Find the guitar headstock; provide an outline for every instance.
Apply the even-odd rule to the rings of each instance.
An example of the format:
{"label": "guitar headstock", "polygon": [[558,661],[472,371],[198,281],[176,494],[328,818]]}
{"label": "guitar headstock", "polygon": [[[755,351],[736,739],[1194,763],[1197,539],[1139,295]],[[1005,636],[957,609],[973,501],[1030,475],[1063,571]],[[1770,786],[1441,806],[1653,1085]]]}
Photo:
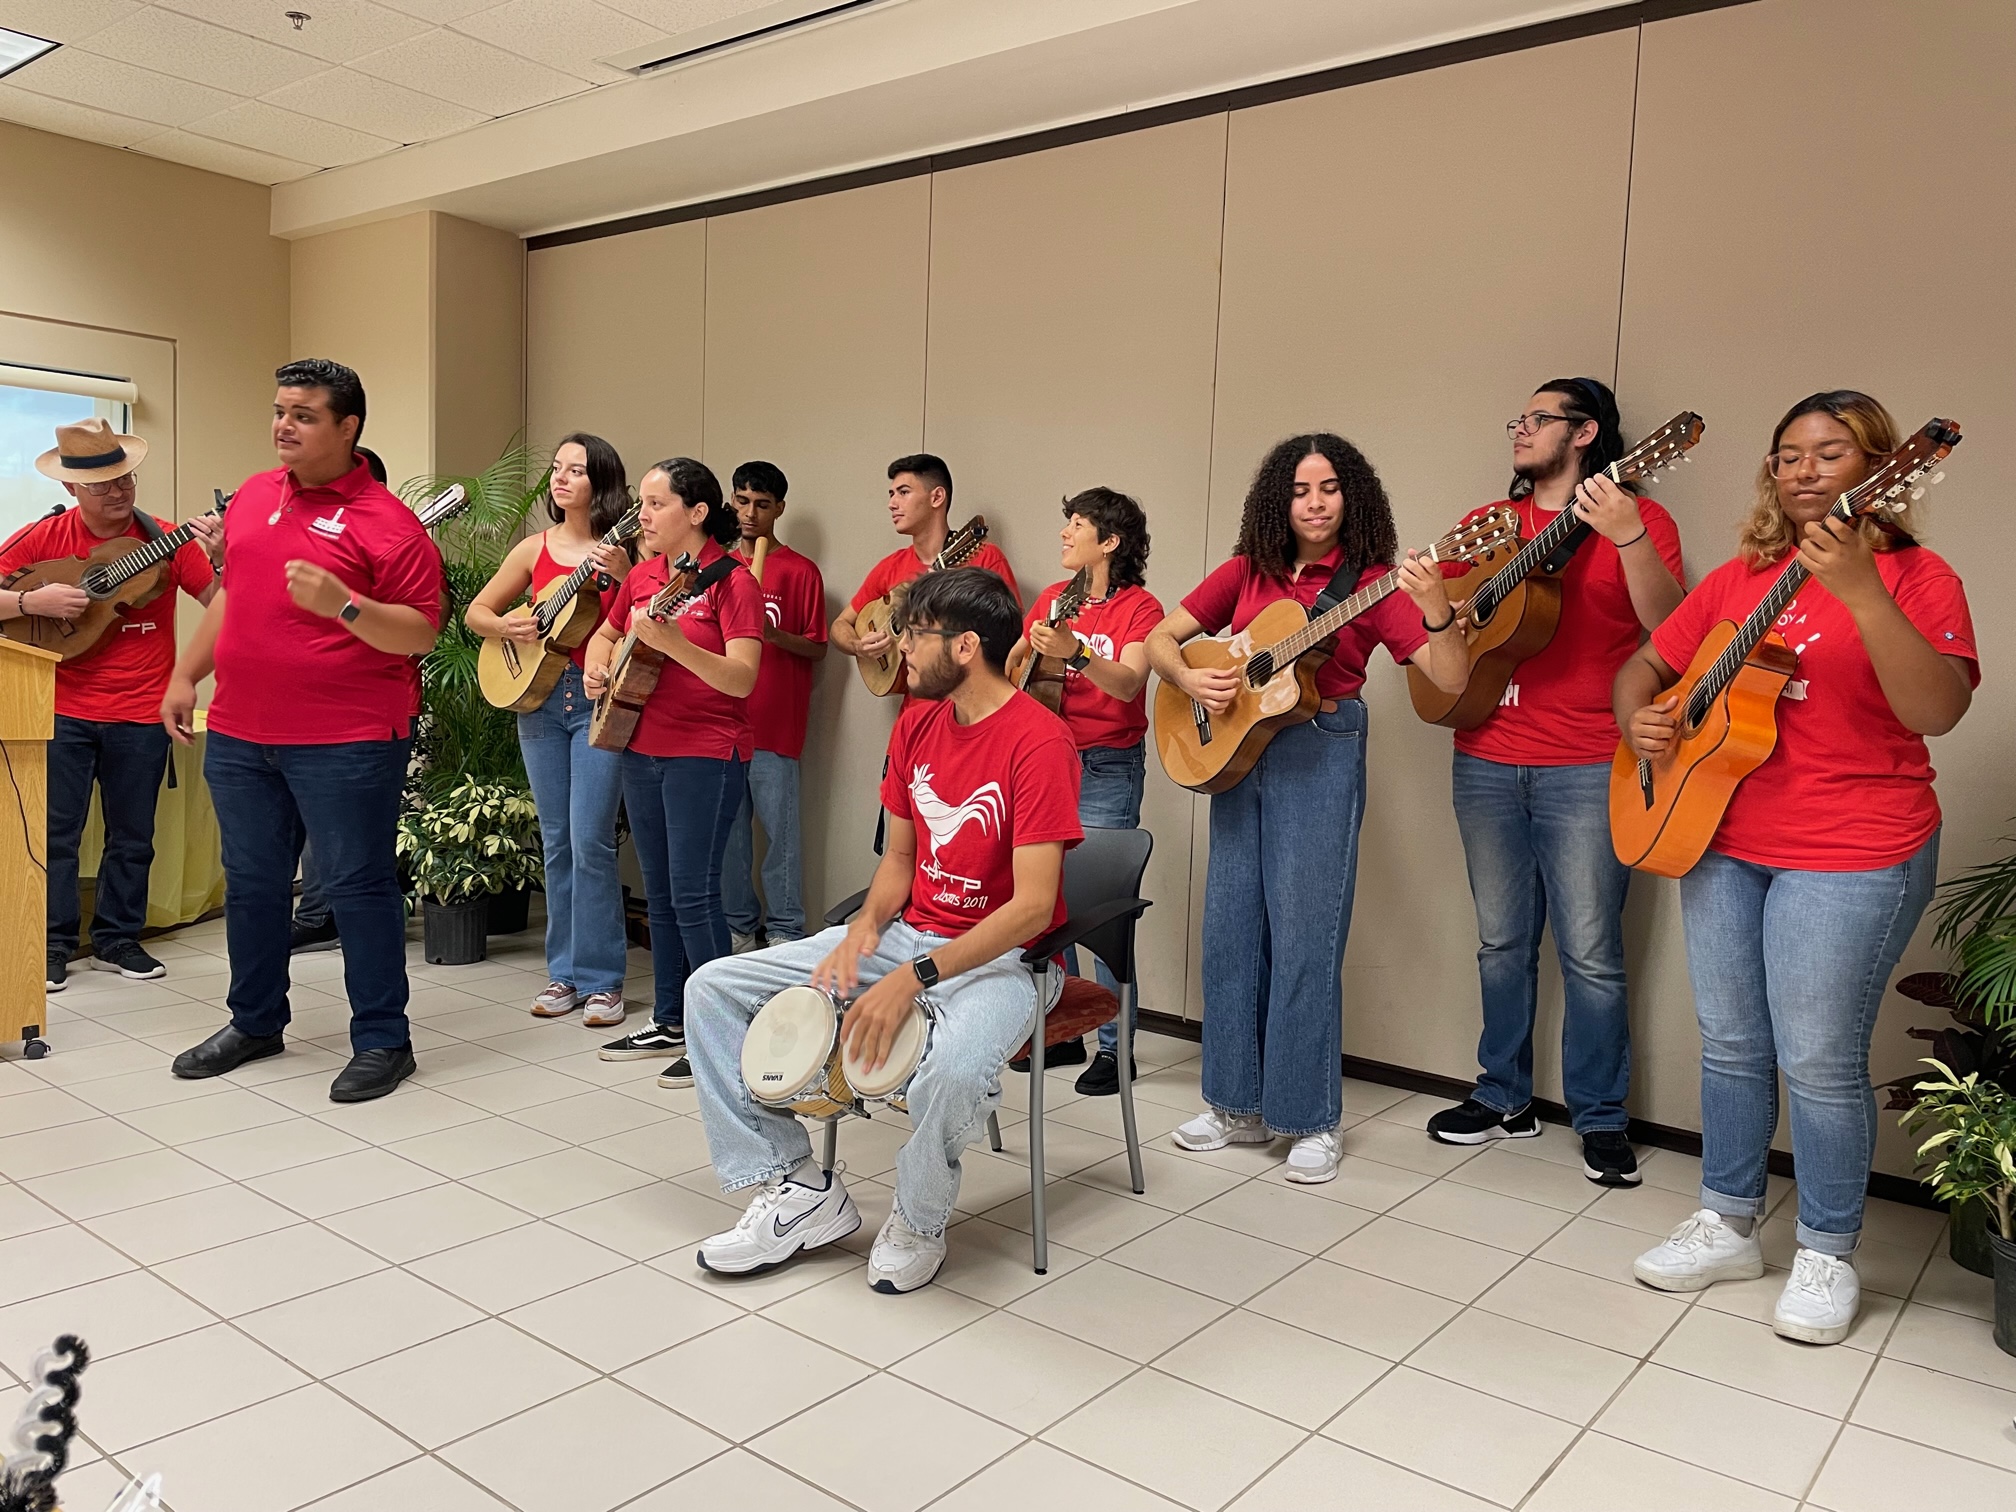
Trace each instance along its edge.
{"label": "guitar headstock", "polygon": [[1953,420],[1935,417],[1880,463],[1869,477],[1840,497],[1833,509],[1844,516],[1893,516],[1901,513],[1911,502],[1923,496],[1925,489],[1943,480],[1943,472],[1935,471],[1962,439],[1960,425]]}
{"label": "guitar headstock", "polygon": [[1073,618],[1083,609],[1090,598],[1090,577],[1089,568],[1080,568],[1053,602],[1049,619],[1053,627]]}
{"label": "guitar headstock", "polygon": [[1614,481],[1621,483],[1642,479],[1650,481],[1676,463],[1686,459],[1686,453],[1699,443],[1705,431],[1705,422],[1696,412],[1683,411],[1640,441],[1607,470]]}
{"label": "guitar headstock", "polygon": [[933,564],[942,569],[959,566],[974,554],[987,539],[989,531],[984,515],[976,515],[954,533]]}
{"label": "guitar headstock", "polygon": [[610,530],[604,539],[610,544],[622,544],[638,536],[641,528],[640,513],[637,507],[633,506]]}
{"label": "guitar headstock", "polygon": [[1459,561],[1474,564],[1508,548],[1517,549],[1520,525],[1518,514],[1510,508],[1498,506],[1460,525],[1436,542],[1425,555],[1436,561]]}
{"label": "guitar headstock", "polygon": [[235,490],[231,493],[227,493],[221,489],[213,488],[214,506],[211,512],[220,518],[225,515],[229,503],[235,496]]}
{"label": "guitar headstock", "polygon": [[651,619],[662,621],[665,615],[678,607],[682,599],[689,595],[700,571],[699,564],[690,552],[682,553],[668,565],[668,582],[654,594],[646,607],[645,612]]}
{"label": "guitar headstock", "polygon": [[458,483],[451,485],[416,510],[424,529],[430,532],[464,512],[470,507],[471,501],[464,486]]}

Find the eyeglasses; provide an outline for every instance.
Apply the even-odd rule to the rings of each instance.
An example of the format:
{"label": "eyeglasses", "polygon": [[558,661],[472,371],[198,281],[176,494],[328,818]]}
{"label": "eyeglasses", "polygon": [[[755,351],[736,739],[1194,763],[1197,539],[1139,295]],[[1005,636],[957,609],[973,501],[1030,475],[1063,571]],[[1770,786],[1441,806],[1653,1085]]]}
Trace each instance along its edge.
{"label": "eyeglasses", "polygon": [[955,639],[967,632],[960,630],[949,630],[940,628],[905,625],[896,631],[898,642],[907,643],[915,636],[934,636],[950,640]]}
{"label": "eyeglasses", "polygon": [[1817,474],[1834,474],[1843,471],[1854,458],[1861,454],[1858,448],[1846,446],[1808,453],[1779,451],[1766,460],[1773,476],[1783,476],[1798,471],[1802,465],[1810,460]]}
{"label": "eyeglasses", "polygon": [[97,482],[73,485],[79,493],[88,494],[93,497],[103,497],[109,494],[132,492],[137,486],[138,475],[136,470],[118,478]]}
{"label": "eyeglasses", "polygon": [[1581,423],[1587,417],[1569,414],[1558,414],[1540,411],[1520,415],[1504,424],[1508,437],[1536,433],[1547,425],[1557,422]]}

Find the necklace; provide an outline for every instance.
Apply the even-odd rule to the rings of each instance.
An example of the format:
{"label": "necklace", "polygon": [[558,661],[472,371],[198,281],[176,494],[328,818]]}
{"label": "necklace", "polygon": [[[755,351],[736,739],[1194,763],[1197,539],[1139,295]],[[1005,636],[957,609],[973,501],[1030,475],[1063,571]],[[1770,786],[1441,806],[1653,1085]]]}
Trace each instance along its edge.
{"label": "necklace", "polygon": [[267,519],[268,526],[276,526],[285,515],[290,512],[293,506],[293,499],[291,487],[292,478],[291,471],[283,481],[281,499]]}

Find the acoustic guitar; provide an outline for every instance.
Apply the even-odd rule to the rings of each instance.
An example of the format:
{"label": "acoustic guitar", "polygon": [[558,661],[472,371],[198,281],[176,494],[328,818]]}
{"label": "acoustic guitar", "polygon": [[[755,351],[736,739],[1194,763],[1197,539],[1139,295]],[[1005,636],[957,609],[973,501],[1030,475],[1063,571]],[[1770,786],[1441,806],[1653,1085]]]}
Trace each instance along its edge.
{"label": "acoustic guitar", "polygon": [[[1021,668],[1017,686],[1055,714],[1061,714],[1061,706],[1067,670],[1063,661],[1034,652],[1033,645]],[[1055,629],[1075,618],[1090,599],[1090,568],[1081,568],[1057,596],[1043,622],[1048,628]]]}
{"label": "acoustic guitar", "polygon": [[[856,658],[863,682],[877,697],[901,694],[907,690],[907,671],[900,650],[893,644],[877,657]],[[961,566],[987,539],[988,527],[984,516],[976,515],[949,537],[944,547],[925,568],[926,573]],[[907,580],[862,607],[856,617],[856,634],[862,638],[875,633],[891,634],[890,625],[897,619],[908,588]]]}
{"label": "acoustic guitar", "polygon": [[[1183,660],[1192,668],[1227,668],[1239,673],[1239,689],[1230,708],[1215,715],[1168,680],[1158,684],[1154,710],[1154,736],[1166,774],[1181,786],[1209,794],[1227,791],[1246,776],[1278,729],[1313,719],[1321,700],[1316,688],[1317,671],[1329,655],[1326,644],[1343,626],[1375,606],[1399,587],[1397,566],[1314,618],[1296,600],[1283,599],[1265,606],[1242,631],[1220,637],[1197,637],[1182,646]],[[1427,560],[1474,562],[1518,539],[1516,512],[1501,507],[1460,525],[1419,554]]]}
{"label": "acoustic guitar", "polygon": [[470,508],[471,500],[463,484],[456,483],[449,486],[424,503],[415,507],[415,511],[424,529],[430,533]]}
{"label": "acoustic guitar", "polygon": [[[1797,667],[1797,656],[1772,627],[1810,576],[1795,554],[1757,606],[1740,624],[1725,621],[1709,630],[1681,678],[1660,696],[1679,695],[1677,737],[1661,757],[1643,760],[1625,740],[1614,758],[1608,799],[1615,854],[1627,865],[1662,876],[1680,877],[1692,869],[1713,839],[1738,784],[1769,757],[1776,744],[1775,704]],[[1829,517],[1843,520],[1892,514],[1944,476],[1933,471],[1962,439],[1958,423],[1936,417],[1830,508]]]}
{"label": "acoustic guitar", "polygon": [[647,638],[649,627],[670,622],[715,583],[743,565],[731,555],[724,555],[702,570],[690,554],[683,554],[672,563],[667,584],[633,612],[632,623],[609,663],[607,682],[591,717],[589,736],[591,747],[613,751],[625,751],[634,735],[643,707],[656,688],[669,655]]}
{"label": "acoustic guitar", "polygon": [[[500,635],[483,639],[478,658],[478,684],[486,701],[495,707],[521,713],[541,708],[569,665],[573,651],[593,632],[601,616],[600,592],[589,585],[599,572],[592,558],[586,558],[565,576],[549,583],[533,600],[531,615],[540,635],[536,643],[522,644]],[[600,537],[599,544],[620,545],[638,534],[638,513],[634,508]]]}
{"label": "acoustic guitar", "polygon": [[[1529,541],[1512,543],[1447,584],[1447,591],[1465,623],[1473,663],[1469,683],[1461,694],[1445,693],[1415,665],[1406,668],[1410,698],[1417,713],[1424,721],[1460,730],[1476,729],[1499,707],[1517,666],[1546,648],[1558,627],[1561,608],[1561,574],[1589,529],[1572,507],[1563,509]],[[1680,460],[1700,441],[1706,426],[1698,413],[1681,412],[1601,472],[1618,484],[1657,477],[1660,471]]]}

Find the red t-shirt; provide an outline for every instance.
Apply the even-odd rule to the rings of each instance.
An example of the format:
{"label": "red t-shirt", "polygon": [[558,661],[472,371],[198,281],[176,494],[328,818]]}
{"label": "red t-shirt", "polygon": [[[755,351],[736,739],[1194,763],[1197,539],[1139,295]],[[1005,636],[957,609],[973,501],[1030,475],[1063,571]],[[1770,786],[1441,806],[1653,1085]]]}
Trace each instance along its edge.
{"label": "red t-shirt", "polygon": [[[754,750],[746,699],[723,694],[690,670],[668,659],[662,667],[657,685],[643,708],[629,749],[651,756],[749,760]],[[682,632],[700,649],[723,655],[730,640],[761,638],[764,615],[762,594],[748,572],[738,567],[681,608],[675,616]],[[619,634],[628,633],[634,610],[667,585],[671,559],[661,554],[634,568],[614,591],[607,621]],[[725,555],[724,549],[710,540],[697,558],[704,569]]]}
{"label": "red t-shirt", "polygon": [[[922,575],[928,566],[908,544],[879,561],[871,570],[850,603],[850,608],[857,612],[870,602],[885,595],[893,587]],[[985,542],[960,565],[984,568],[993,572],[1007,583],[1019,607],[1021,600],[1018,586],[1011,567],[1002,552],[990,542]]]}
{"label": "red t-shirt", "polygon": [[[1235,556],[1217,568],[1181,602],[1207,633],[1241,632],[1266,605],[1290,597],[1306,608],[1313,604],[1342,560],[1342,547],[1337,545],[1317,563],[1304,566],[1298,579],[1286,581],[1259,574],[1246,557]],[[1374,645],[1384,644],[1396,663],[1404,662],[1429,639],[1412,600],[1397,589],[1370,610],[1344,625],[1333,641],[1331,658],[1318,672],[1316,686],[1321,697],[1338,699],[1356,697],[1363,685],[1366,665]],[[1362,571],[1353,591],[1392,570],[1388,564],[1371,564]]]}
{"label": "red t-shirt", "polygon": [[[1913,856],[1941,822],[1925,738],[1906,729],[1889,707],[1850,612],[1817,581],[1806,582],[1774,626],[1798,657],[1798,674],[1776,703],[1777,743],[1771,755],[1737,787],[1711,846],[1724,854],[1761,865],[1813,871],[1859,871],[1885,868]],[[1928,549],[1917,547],[1876,554],[1879,574],[1907,618],[1940,653],[1968,659],[1971,683],[1979,685],[1978,654],[1964,587],[1949,565]],[[1759,603],[1786,567],[1783,561],[1753,570],[1739,557],[1712,571],[1652,635],[1651,646],[1668,665],[1684,672],[1708,631],[1720,621],[1739,621]]]}
{"label": "red t-shirt", "polygon": [[[1580,545],[1559,577],[1562,589],[1560,618],[1553,638],[1542,651],[1518,665],[1497,710],[1477,729],[1456,732],[1455,748],[1471,756],[1514,765],[1550,766],[1609,763],[1619,742],[1610,695],[1617,670],[1641,644],[1641,626],[1631,601],[1618,546],[1594,532]],[[1680,538],[1670,514],[1652,500],[1638,500],[1642,522],[1661,560],[1684,587]],[[1530,540],[1558,516],[1527,499],[1488,506],[1466,517],[1466,524],[1492,509],[1510,507],[1519,515],[1521,540]],[[1445,564],[1445,576],[1455,576],[1468,569],[1462,563]]]}
{"label": "red t-shirt", "polygon": [[[547,548],[545,534],[542,530],[539,549],[532,568],[529,593],[533,599],[551,583],[569,576],[575,569],[560,563],[553,558]],[[602,597],[595,623],[570,654],[570,659],[577,668],[584,668],[587,646],[603,620],[609,616],[613,602],[622,592],[618,585]],[[596,594],[595,582],[592,578],[577,589],[577,596]]]}
{"label": "red t-shirt", "polygon": [[412,658],[373,649],[339,620],[297,607],[287,589],[285,563],[297,559],[320,565],[361,598],[416,609],[437,629],[441,621],[444,585],[441,556],[417,515],[359,465],[327,486],[301,490],[285,468],[254,475],[242,484],[225,518],[225,610],[215,654],[216,690],[209,713],[210,728],[238,739],[264,744],[297,745],[389,740],[409,735],[416,696]]}
{"label": "red t-shirt", "polygon": [[[1090,678],[1066,666],[1059,710],[1079,750],[1098,747],[1124,748],[1141,742],[1147,729],[1146,687],[1125,703],[1097,687]],[[1143,587],[1134,584],[1086,605],[1068,626],[1080,642],[1102,659],[1117,660],[1123,648],[1145,640],[1166,613],[1157,599]],[[1025,620],[1025,638],[1030,628],[1046,616],[1055,600],[1069,585],[1069,579],[1042,590]]]}
{"label": "red t-shirt", "polygon": [[[903,708],[892,733],[880,800],[891,815],[916,824],[916,868],[904,919],[917,929],[949,937],[961,936],[1014,896],[1013,853],[1015,847],[1062,841],[1068,850],[1083,838],[1078,811],[1080,763],[1062,724],[1030,696],[1017,692],[999,709],[974,725],[960,725],[952,700],[914,700]],[[1061,887],[1046,932],[1063,922],[1066,912]]]}
{"label": "red t-shirt", "polygon": [[[211,584],[215,573],[202,546],[191,540],[164,563],[162,591],[148,604],[136,607],[103,634],[97,646],[82,657],[61,663],[55,671],[55,713],[76,719],[111,723],[155,724],[175,660],[176,589],[197,597]],[[82,557],[112,537],[98,537],[85,525],[80,508],[74,505],[19,532],[0,551],[0,577],[40,562],[67,556]],[[148,539],[136,521],[123,533],[127,538]],[[175,528],[170,522],[151,517],[164,532]]]}
{"label": "red t-shirt", "polygon": [[[763,648],[758,681],[748,701],[755,748],[793,759],[800,758],[805,741],[814,673],[814,663],[766,640]],[[767,624],[822,645],[827,641],[823,576],[813,561],[779,542],[773,542],[764,558],[761,590]]]}

